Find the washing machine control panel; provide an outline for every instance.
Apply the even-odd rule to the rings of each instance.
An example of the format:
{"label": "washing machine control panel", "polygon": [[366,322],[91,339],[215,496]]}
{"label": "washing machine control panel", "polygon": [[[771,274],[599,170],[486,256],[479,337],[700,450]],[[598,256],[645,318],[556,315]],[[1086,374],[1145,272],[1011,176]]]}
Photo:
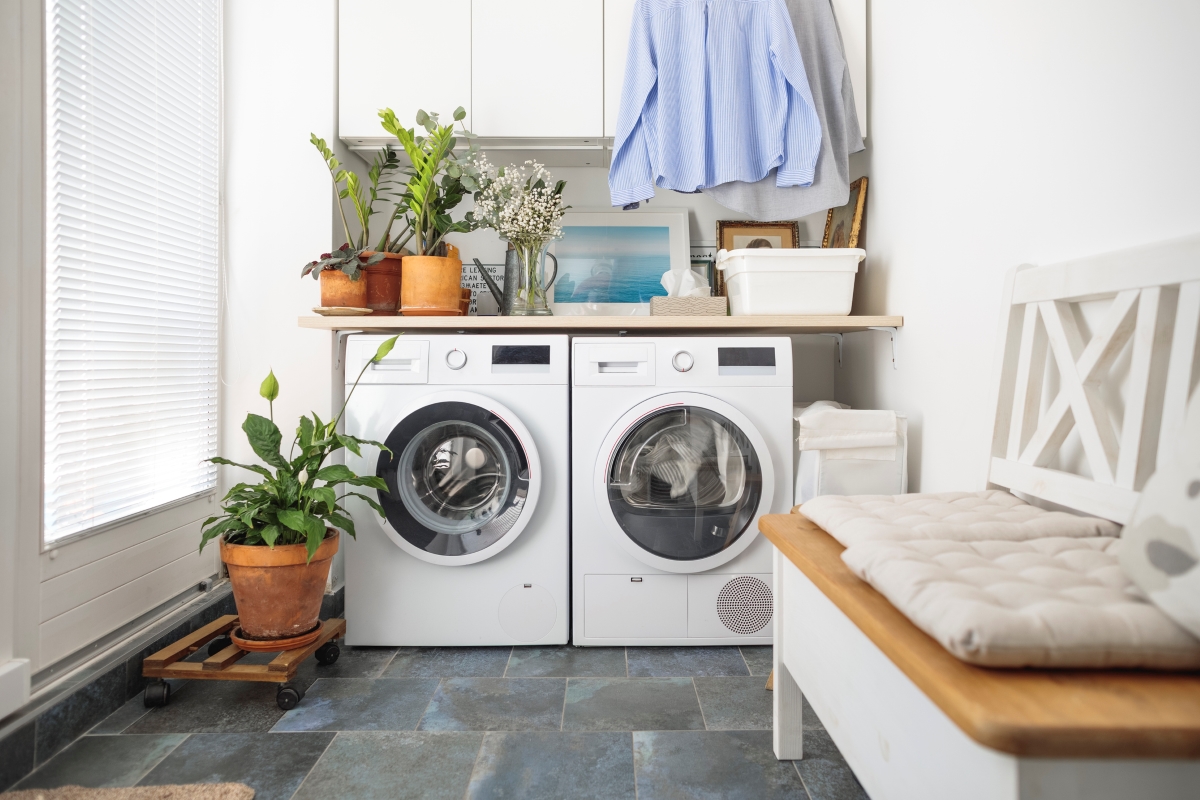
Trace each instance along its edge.
{"label": "washing machine control panel", "polygon": [[465,352],[455,347],[446,354],[446,363],[449,368],[453,370],[460,370],[467,364],[467,356]]}
{"label": "washing machine control panel", "polygon": [[687,372],[691,370],[695,363],[694,358],[688,351],[682,350],[675,353],[671,359],[671,363],[674,369],[679,372]]}

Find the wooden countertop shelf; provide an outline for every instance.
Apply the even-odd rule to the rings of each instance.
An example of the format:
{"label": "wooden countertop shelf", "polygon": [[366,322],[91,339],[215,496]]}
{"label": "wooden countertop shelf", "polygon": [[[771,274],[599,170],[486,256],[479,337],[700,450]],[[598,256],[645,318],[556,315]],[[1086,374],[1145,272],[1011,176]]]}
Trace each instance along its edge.
{"label": "wooden countertop shelf", "polygon": [[565,316],[519,317],[482,316],[450,317],[363,316],[359,317],[326,317],[313,315],[299,317],[301,328],[336,331],[347,330],[384,333],[401,331],[552,332],[581,334],[625,331],[631,333],[676,332],[776,335],[811,333],[843,333],[863,331],[876,327],[902,327],[903,316],[710,316],[687,317],[669,316]]}

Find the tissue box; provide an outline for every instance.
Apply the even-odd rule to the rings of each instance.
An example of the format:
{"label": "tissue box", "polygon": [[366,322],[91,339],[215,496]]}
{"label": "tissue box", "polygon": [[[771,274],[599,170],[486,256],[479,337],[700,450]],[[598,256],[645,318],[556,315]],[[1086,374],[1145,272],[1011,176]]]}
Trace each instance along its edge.
{"label": "tissue box", "polygon": [[727,297],[652,297],[650,301],[650,315],[655,316],[726,316],[728,312]]}

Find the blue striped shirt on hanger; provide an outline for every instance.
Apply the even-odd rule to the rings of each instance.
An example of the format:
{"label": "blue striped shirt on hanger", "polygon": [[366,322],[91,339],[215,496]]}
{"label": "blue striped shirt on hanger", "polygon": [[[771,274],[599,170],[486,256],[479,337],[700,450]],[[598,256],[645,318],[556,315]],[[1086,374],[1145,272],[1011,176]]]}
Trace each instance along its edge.
{"label": "blue striped shirt on hanger", "polygon": [[652,198],[655,186],[687,193],[733,181],[758,181],[776,166],[778,186],[807,186],[812,183],[822,135],[802,59],[784,0],[636,0],[609,180],[612,205],[623,206]]}

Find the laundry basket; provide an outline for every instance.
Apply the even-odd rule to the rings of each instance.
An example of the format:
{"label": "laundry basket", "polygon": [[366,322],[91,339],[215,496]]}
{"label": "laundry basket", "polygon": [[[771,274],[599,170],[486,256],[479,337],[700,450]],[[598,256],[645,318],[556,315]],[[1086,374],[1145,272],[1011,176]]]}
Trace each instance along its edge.
{"label": "laundry basket", "polygon": [[907,421],[905,416],[891,411],[855,410],[832,401],[819,401],[807,406],[798,406],[794,409],[795,453],[795,504],[801,504],[819,495],[901,494],[907,492]]}

